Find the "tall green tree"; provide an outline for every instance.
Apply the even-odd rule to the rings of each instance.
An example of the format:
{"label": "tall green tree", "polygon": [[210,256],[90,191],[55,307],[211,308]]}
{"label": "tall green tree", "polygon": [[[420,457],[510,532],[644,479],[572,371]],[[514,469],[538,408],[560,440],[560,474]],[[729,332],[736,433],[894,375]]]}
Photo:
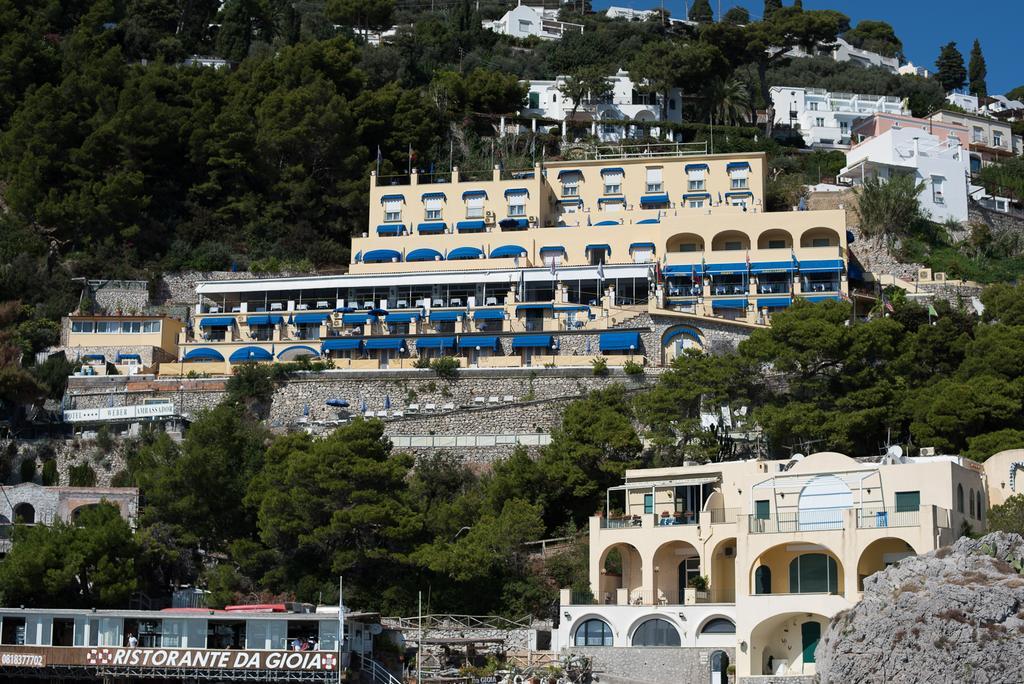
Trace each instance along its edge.
{"label": "tall green tree", "polygon": [[915,227],[923,219],[918,198],[924,190],[924,184],[917,182],[915,176],[908,174],[898,174],[889,179],[869,178],[855,190],[856,202],[855,210],[860,220],[860,229],[867,235],[883,238],[889,245],[898,245],[901,240],[909,236]]}
{"label": "tall green tree", "polygon": [[739,25],[744,25],[750,23],[750,13],[746,8],[739,6],[734,6],[727,10],[720,21],[728,24]]}
{"label": "tall green tree", "polygon": [[943,46],[935,63],[936,67],[935,77],[947,93],[963,87],[967,76],[963,57],[953,40]]}
{"label": "tall green tree", "polygon": [[563,82],[559,84],[558,89],[563,99],[568,99],[574,104],[567,120],[574,121],[578,109],[585,100],[599,101],[611,93],[612,87],[607,74],[599,67],[585,67],[567,76]]}
{"label": "tall green tree", "polygon": [[783,8],[782,0],[764,0],[762,16],[764,21],[768,21],[774,16],[775,12]]}
{"label": "tall green tree", "polygon": [[969,88],[971,92],[980,98],[988,97],[986,81],[987,71],[985,59],[983,55],[979,40],[975,38],[970,55],[968,69]]}
{"label": "tall green tree", "polygon": [[694,0],[689,10],[688,19],[701,24],[714,22],[714,15],[709,0]]}
{"label": "tall green tree", "polygon": [[883,21],[867,20],[860,20],[857,25],[844,33],[842,37],[848,42],[855,47],[875,52],[884,56],[903,59],[903,45],[901,40],[897,37],[893,28],[889,23]]}

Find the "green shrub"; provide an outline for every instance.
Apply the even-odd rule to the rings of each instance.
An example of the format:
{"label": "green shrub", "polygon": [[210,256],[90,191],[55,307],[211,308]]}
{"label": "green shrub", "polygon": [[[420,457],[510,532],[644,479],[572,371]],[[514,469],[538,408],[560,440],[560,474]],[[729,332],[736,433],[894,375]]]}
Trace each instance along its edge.
{"label": "green shrub", "polygon": [[108,453],[113,449],[114,443],[108,426],[104,425],[99,427],[96,436],[96,446],[104,453]]}
{"label": "green shrub", "polygon": [[594,376],[604,376],[608,374],[608,367],[607,360],[603,357],[597,357],[591,361]]}
{"label": "green shrub", "polygon": [[52,459],[49,459],[44,462],[42,470],[42,484],[45,486],[55,486],[59,484],[59,473],[58,473],[56,461]]}
{"label": "green shrub", "polygon": [[19,474],[21,482],[33,482],[37,471],[36,468],[36,464],[34,458],[29,458],[21,461],[19,468]]}
{"label": "green shrub", "polygon": [[443,356],[430,361],[430,367],[439,377],[451,379],[457,376],[461,363],[459,359],[448,356]]}
{"label": "green shrub", "polygon": [[419,369],[426,369],[430,368],[430,359],[425,357],[417,357],[413,363],[413,367]]}
{"label": "green shrub", "polygon": [[95,471],[89,463],[81,463],[70,468],[69,475],[69,485],[75,487],[90,487],[95,486],[97,480],[97,476]]}
{"label": "green shrub", "polygon": [[644,373],[644,369],[643,365],[632,360],[628,360],[623,367],[625,373],[630,376],[639,376]]}

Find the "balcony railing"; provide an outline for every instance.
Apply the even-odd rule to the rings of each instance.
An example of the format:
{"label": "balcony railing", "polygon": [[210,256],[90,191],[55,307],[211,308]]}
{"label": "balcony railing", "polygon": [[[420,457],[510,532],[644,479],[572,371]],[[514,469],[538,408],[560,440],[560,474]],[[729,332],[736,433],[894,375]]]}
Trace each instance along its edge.
{"label": "balcony railing", "polygon": [[736,522],[739,514],[739,509],[735,508],[716,508],[705,511],[705,515],[710,518],[710,524],[727,524]]}
{"label": "balcony railing", "polygon": [[865,529],[896,527],[917,527],[920,522],[920,509],[906,510],[900,510],[893,508],[877,507],[871,508],[857,509],[856,528]]}
{"label": "balcony railing", "polygon": [[[643,527],[643,518],[646,516],[636,515],[626,515],[628,516],[601,517],[601,527],[607,529],[615,529],[638,528]],[[646,517],[651,518],[650,513]]]}
{"label": "balcony railing", "polygon": [[833,530],[841,530],[845,529],[844,515],[845,511],[841,509],[811,509],[813,510],[779,512],[773,517],[763,518],[753,515],[748,515],[748,529],[750,534],[790,533],[795,532]]}

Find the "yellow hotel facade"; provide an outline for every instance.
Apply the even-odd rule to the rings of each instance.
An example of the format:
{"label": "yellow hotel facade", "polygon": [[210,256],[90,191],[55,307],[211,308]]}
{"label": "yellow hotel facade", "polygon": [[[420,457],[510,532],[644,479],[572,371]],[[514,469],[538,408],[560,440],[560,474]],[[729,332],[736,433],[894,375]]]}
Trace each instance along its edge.
{"label": "yellow hotel facade", "polygon": [[160,372],[229,372],[233,363],[290,360],[300,357],[331,358],[337,368],[407,368],[419,359],[443,354],[463,357],[463,365],[482,367],[585,365],[599,355],[618,365],[629,359],[660,366],[686,346],[705,347],[707,325],[744,335],[796,300],[838,299],[847,296],[847,233],[842,210],[764,212],[765,154],[690,154],[675,148],[670,152],[551,163],[524,170],[410,175],[370,178],[369,232],[352,238],[350,270],[344,275],[208,282],[200,283],[192,325],[180,335],[180,360]]}

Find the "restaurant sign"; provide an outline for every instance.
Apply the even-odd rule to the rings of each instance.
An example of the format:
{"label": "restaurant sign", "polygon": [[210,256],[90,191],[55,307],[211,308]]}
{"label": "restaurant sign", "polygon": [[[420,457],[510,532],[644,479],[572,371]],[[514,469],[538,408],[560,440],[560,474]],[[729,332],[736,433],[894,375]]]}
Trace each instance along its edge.
{"label": "restaurant sign", "polygon": [[8,647],[0,653],[0,666],[17,667],[74,666],[100,668],[168,668],[218,670],[312,671],[337,671],[338,654],[327,651],[273,651],[155,648],[83,647]]}

